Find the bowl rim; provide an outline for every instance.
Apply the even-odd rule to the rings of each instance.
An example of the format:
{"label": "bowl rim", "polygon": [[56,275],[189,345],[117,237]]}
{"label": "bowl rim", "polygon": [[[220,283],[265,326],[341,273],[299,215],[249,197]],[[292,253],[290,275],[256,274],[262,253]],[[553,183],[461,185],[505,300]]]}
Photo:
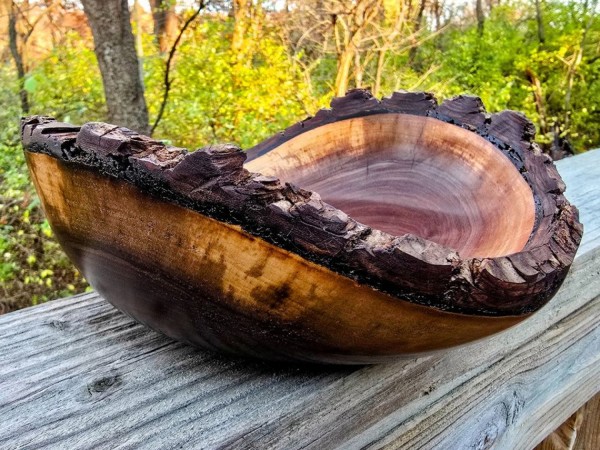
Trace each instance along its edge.
{"label": "bowl rim", "polygon": [[[559,288],[573,260],[583,232],[576,208],[563,197],[565,186],[551,160],[534,141],[535,127],[524,115],[510,110],[487,115],[479,97],[459,96],[439,104],[431,93],[398,92],[377,101],[368,90],[359,89],[332,100],[331,106],[252,147],[245,153],[234,145],[210,145],[194,152],[170,146],[122,127],[94,122],[78,127],[43,116],[24,118],[21,126],[23,146],[28,151],[48,154],[66,163],[97,170],[106,175],[122,179],[165,201],[173,202],[223,222],[240,225],[244,231],[356,281],[403,300],[443,310],[473,315],[492,316],[527,315],[545,304]],[[245,159],[252,160],[295,137],[325,124],[362,116],[390,113],[426,116],[463,128],[484,138],[507,156],[531,188],[535,204],[535,221],[529,240],[521,252],[498,257],[463,259],[452,249],[414,235],[394,236],[365,226],[320,199],[319,195],[268,176],[248,172],[243,166]]]}
{"label": "bowl rim", "polygon": [[[539,217],[531,184],[515,166],[506,154],[478,134],[433,117],[388,112],[348,118],[314,127],[287,139],[251,160],[246,160],[244,167],[250,171],[273,176],[319,194],[324,201],[366,226],[396,237],[411,234],[455,251],[463,260],[478,257],[492,258],[516,253],[524,249],[532,236],[535,222]],[[369,158],[370,165],[377,161],[382,151],[384,163],[401,161],[403,152],[414,158],[414,153],[407,148],[415,145],[427,148],[419,157],[417,167],[422,163],[429,168],[431,161],[441,155],[443,163],[439,165],[432,164],[440,170],[449,173],[446,166],[462,166],[475,157],[483,167],[475,170],[479,175],[471,180],[480,183],[484,180],[498,183],[495,188],[504,195],[494,199],[506,201],[495,210],[505,216],[520,217],[519,223],[504,224],[502,239],[509,243],[508,248],[484,251],[463,247],[429,237],[415,230],[395,232],[363,219],[360,214],[337,203],[335,192],[327,188],[327,169],[317,177],[313,173],[316,165],[323,164],[327,167],[328,155],[332,154],[335,170],[345,164],[346,149],[351,151],[348,160],[352,171],[358,168],[352,163],[363,158]],[[378,131],[373,141],[363,141],[363,131],[378,126]],[[352,198],[352,192],[363,192],[366,186],[353,186],[341,196],[346,200]],[[464,186],[473,197],[480,198],[482,186]],[[294,170],[304,170],[306,162],[311,162],[306,176],[294,177]],[[494,221],[488,209],[482,211],[486,220],[481,226]],[[346,134],[343,143],[339,143],[335,135],[340,133],[339,124]],[[329,145],[322,140],[332,135],[336,145]],[[450,190],[445,189],[440,194],[442,204]],[[445,135],[451,135],[450,141],[436,139]],[[485,236],[490,237],[494,234],[482,227]],[[430,174],[422,178],[428,187]],[[425,136],[424,141],[418,143],[409,140],[415,137],[419,141]],[[411,142],[408,147],[401,144],[407,139]],[[501,173],[492,172],[496,168],[501,168]],[[378,199],[376,194],[371,200],[377,203]],[[488,206],[491,199],[487,198],[484,206]],[[402,150],[398,152],[397,147],[400,142]],[[414,163],[413,159],[409,170],[413,170]],[[397,131],[411,129],[417,132]],[[433,126],[435,131],[425,131]],[[290,153],[288,144],[294,149]],[[502,189],[509,185],[512,189]],[[311,155],[317,157],[313,162]],[[366,176],[368,171],[358,177]],[[370,157],[372,151],[375,158]]]}

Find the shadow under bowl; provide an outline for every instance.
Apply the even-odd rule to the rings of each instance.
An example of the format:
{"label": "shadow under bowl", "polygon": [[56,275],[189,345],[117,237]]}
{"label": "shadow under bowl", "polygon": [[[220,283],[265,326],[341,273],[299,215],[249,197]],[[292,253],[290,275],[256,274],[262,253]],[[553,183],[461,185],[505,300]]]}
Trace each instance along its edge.
{"label": "shadow under bowl", "polygon": [[398,357],[460,345],[494,334],[522,321],[551,298],[564,280],[582,235],[576,209],[564,199],[562,182],[551,162],[522,138],[529,123],[518,113],[501,113],[483,121],[483,113],[464,113],[465,98],[438,106],[428,95],[401,93],[380,101],[353,93],[335,101],[332,108],[259,144],[246,154],[234,146],[211,146],[189,153],[122,128],[96,122],[77,127],[42,117],[24,119],[22,129],[27,162],[45,212],[59,243],[96,291],[114,305],[137,320],[176,339],[210,349],[274,360],[356,364],[390,361]]}

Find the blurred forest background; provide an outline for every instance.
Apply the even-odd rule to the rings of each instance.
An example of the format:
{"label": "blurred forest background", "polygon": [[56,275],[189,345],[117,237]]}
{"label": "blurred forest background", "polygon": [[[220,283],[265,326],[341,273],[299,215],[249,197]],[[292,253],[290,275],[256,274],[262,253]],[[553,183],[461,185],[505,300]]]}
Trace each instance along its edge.
{"label": "blurred forest background", "polygon": [[30,182],[19,143],[18,120],[21,115],[43,114],[74,123],[102,120],[122,124],[178,145],[196,148],[211,142],[232,141],[245,148],[328,105],[331,98],[355,87],[370,87],[376,96],[385,96],[398,89],[432,91],[441,99],[462,93],[479,94],[490,112],[510,108],[523,112],[535,122],[543,149],[556,158],[600,146],[600,25],[597,0],[307,0],[303,1],[217,0],[154,0],[0,1],[0,313],[85,290],[86,282],[61,252],[43,215]]}

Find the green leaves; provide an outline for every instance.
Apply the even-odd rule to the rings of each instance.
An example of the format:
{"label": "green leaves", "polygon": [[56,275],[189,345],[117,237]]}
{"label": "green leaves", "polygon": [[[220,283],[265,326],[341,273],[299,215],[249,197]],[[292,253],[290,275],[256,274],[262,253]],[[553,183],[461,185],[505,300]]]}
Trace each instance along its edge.
{"label": "green leaves", "polygon": [[101,78],[93,48],[93,43],[82,39],[78,34],[72,32],[66,34],[61,45],[57,47],[39,63],[35,67],[25,81],[25,87],[30,94],[32,113],[56,116],[61,120],[77,123],[105,120],[106,109]]}
{"label": "green leaves", "polygon": [[[17,78],[10,68],[5,66],[0,69],[0,101],[4,107],[0,109],[0,299],[3,304],[0,310],[12,310],[50,299],[57,298],[83,291],[87,284],[66,257],[54,239],[48,223],[43,217],[39,200],[35,194],[27,169],[19,142],[18,129],[18,121],[20,110],[16,87],[12,81]],[[38,100],[49,94],[39,91],[39,86],[48,83],[46,75],[29,76],[26,80],[35,80],[35,84],[30,83],[28,89]],[[34,107],[42,109],[46,106],[38,104]]]}
{"label": "green leaves", "polygon": [[[522,111],[537,123],[538,139],[549,146],[554,141],[555,133],[570,140],[578,152],[600,145],[600,82],[600,62],[597,44],[600,40],[600,21],[576,2],[542,2],[545,27],[545,42],[539,43],[534,3],[516,1],[494,7],[486,21],[483,36],[478,35],[475,23],[457,24],[419,48],[420,66],[427,67],[432,65],[439,67],[423,80],[421,88],[435,91],[440,99],[466,92],[480,96],[489,111],[512,109]],[[398,65],[396,71],[409,72]]]}
{"label": "green leaves", "polygon": [[[292,67],[285,48],[277,39],[274,30],[268,26],[262,28],[263,38],[249,42],[250,48],[244,48],[248,55],[238,62],[230,50],[231,19],[205,20],[184,40],[179,48],[172,74],[173,82],[165,115],[155,134],[159,138],[169,138],[179,145],[196,148],[212,142],[234,142],[247,148],[305,116],[298,95],[304,95],[305,87],[300,73]],[[157,112],[163,87],[161,83],[163,61],[156,55],[145,59],[146,83],[146,94],[151,116]]]}
{"label": "green leaves", "polygon": [[25,90],[30,93],[34,93],[36,91],[38,84],[35,76],[30,76],[26,78],[25,78],[24,82],[24,86],[23,84]]}
{"label": "green leaves", "polygon": [[[593,3],[551,0],[542,3],[544,42],[540,43],[534,3],[523,0],[510,0],[494,6],[485,21],[483,36],[479,36],[474,18],[459,8],[443,12],[442,22],[454,13],[451,24],[435,32],[433,11],[425,11],[417,51],[412,53],[403,33],[396,35],[382,61],[381,95],[400,89],[434,91],[440,99],[463,93],[479,94],[490,112],[506,109],[521,110],[538,124],[538,140],[549,146],[557,136],[570,139],[578,151],[600,146],[600,20],[590,8]],[[298,19],[300,8],[292,8],[287,19],[283,11],[257,13],[240,49],[235,55],[232,50],[233,19],[224,11],[202,14],[184,34],[173,63],[171,89],[165,113],[154,137],[176,145],[196,148],[212,142],[234,142],[246,149],[329,103],[337,70],[337,58],[333,36],[326,31],[314,36],[301,28],[286,29],[286,21]],[[21,114],[17,77],[11,63],[0,67],[0,297],[22,307],[30,299],[41,301],[84,290],[86,284],[57,245],[33,190],[19,144],[18,119]],[[46,53],[31,48],[23,87],[29,95],[32,114],[54,115],[59,120],[81,123],[106,119],[102,82],[91,36],[63,30],[57,45]],[[152,17],[148,16],[142,30],[144,85],[151,121],[156,117],[163,93],[165,55],[160,53],[151,30]],[[382,33],[360,44],[363,86],[374,86],[381,46],[407,3],[385,0],[382,12],[372,27]],[[295,32],[311,39],[299,40]]]}

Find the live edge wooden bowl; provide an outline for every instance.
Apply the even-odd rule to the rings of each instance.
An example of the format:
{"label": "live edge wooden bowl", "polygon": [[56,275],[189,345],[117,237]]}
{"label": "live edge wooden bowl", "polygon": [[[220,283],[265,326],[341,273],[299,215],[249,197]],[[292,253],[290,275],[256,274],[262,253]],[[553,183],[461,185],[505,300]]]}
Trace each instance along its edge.
{"label": "live edge wooden bowl", "polygon": [[577,211],[563,196],[564,185],[551,160],[533,143],[534,127],[523,115],[510,111],[487,115],[478,97],[460,96],[438,105],[431,94],[399,92],[378,101],[367,91],[356,90],[332,101],[331,107],[244,152],[234,145],[212,145],[190,153],[117,126],[94,122],[79,127],[36,116],[22,120],[22,138],[30,171],[49,222],[63,248],[91,284],[104,298],[137,320],[176,339],[207,348],[268,359],[352,364],[388,361],[395,357],[456,346],[499,332],[527,318],[555,294],[573,261],[582,233]]}

